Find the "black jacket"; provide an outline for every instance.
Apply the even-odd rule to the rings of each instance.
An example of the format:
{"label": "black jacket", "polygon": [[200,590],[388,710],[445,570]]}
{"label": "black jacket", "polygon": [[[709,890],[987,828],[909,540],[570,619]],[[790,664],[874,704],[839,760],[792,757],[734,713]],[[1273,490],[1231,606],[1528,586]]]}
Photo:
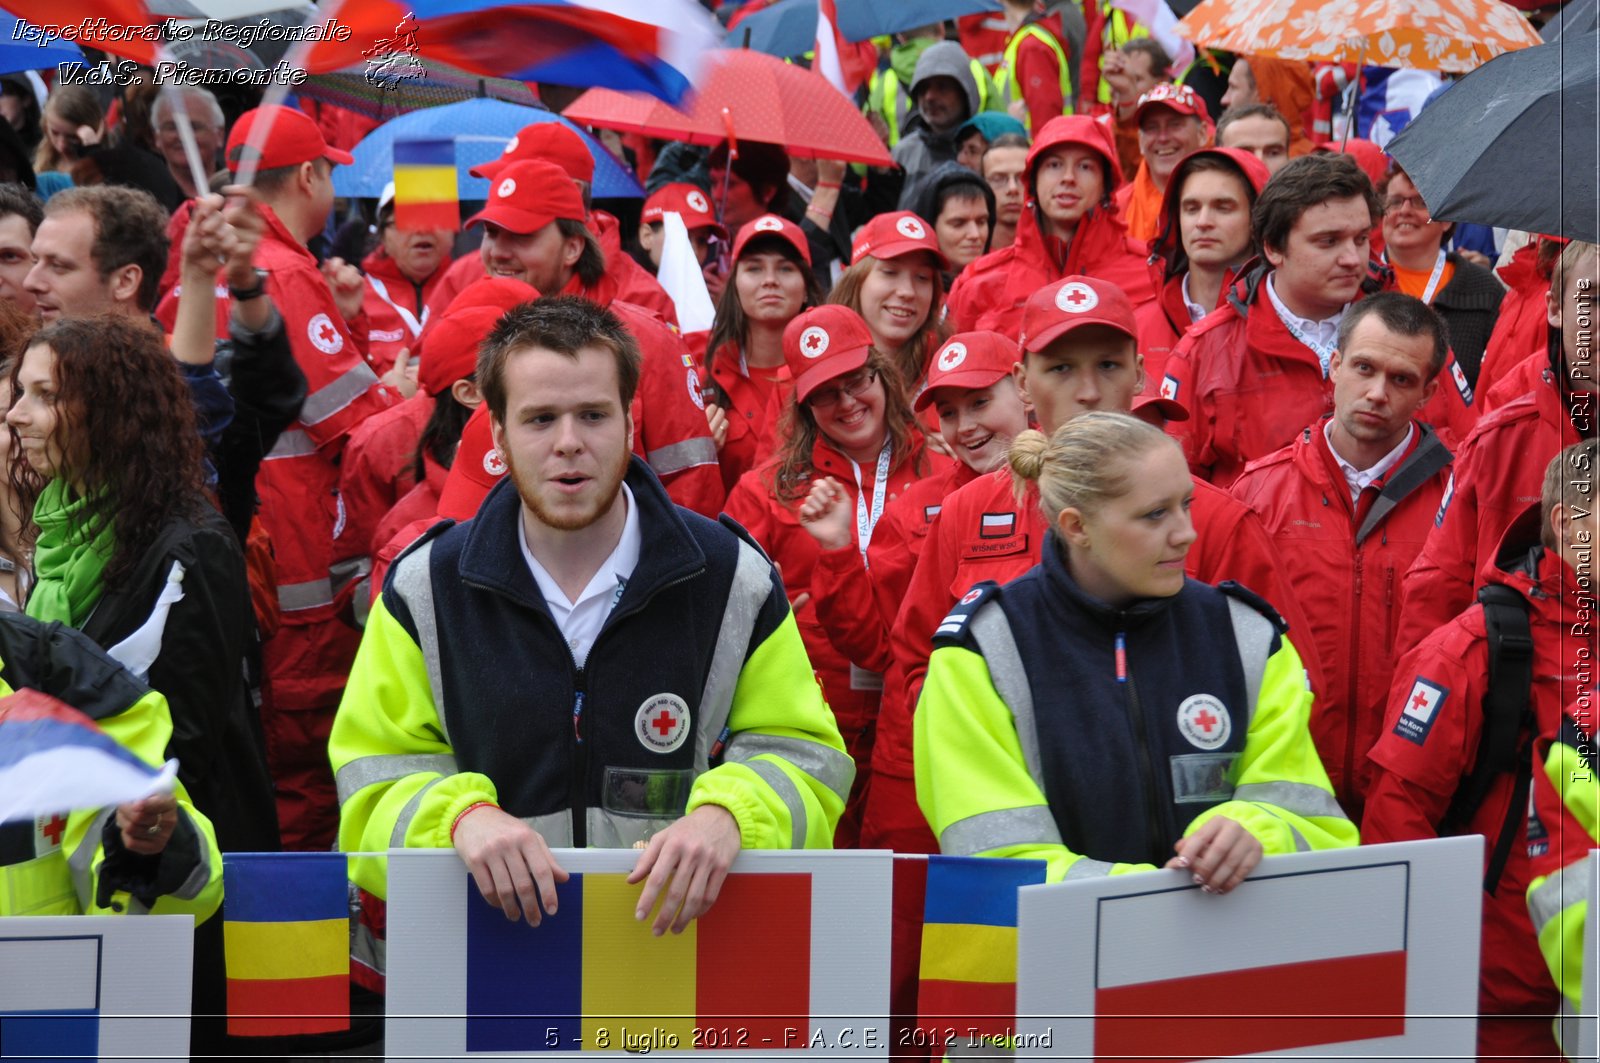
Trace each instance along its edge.
{"label": "black jacket", "polygon": [[1494,328],[1506,290],[1489,271],[1463,259],[1452,251],[1446,257],[1455,269],[1449,283],[1435,295],[1432,305],[1446,321],[1450,346],[1469,382],[1475,390],[1486,344]]}

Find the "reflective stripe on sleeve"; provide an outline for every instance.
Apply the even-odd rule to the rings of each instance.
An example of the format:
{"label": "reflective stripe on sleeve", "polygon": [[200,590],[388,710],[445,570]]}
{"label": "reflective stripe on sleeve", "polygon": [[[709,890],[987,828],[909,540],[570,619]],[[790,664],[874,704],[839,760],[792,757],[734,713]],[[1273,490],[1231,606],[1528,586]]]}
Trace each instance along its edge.
{"label": "reflective stripe on sleeve", "polygon": [[1071,881],[1110,876],[1115,865],[1108,862],[1096,860],[1086,857],[1080,857],[1065,873],[1062,881]]}
{"label": "reflective stripe on sleeve", "polygon": [[976,637],[996,691],[1011,710],[1028,773],[1042,794],[1046,791],[1032,696],[1026,670],[1008,621],[1002,609],[991,602],[982,606],[969,623],[968,630]]}
{"label": "reflective stripe on sleeve", "polygon": [[276,590],[280,609],[285,612],[293,612],[331,605],[333,601],[333,589],[331,580],[324,578],[299,583],[279,585]]}
{"label": "reflective stripe on sleeve", "polygon": [[406,836],[410,825],[420,807],[421,801],[427,792],[443,780],[442,776],[428,782],[415,793],[401,809],[391,835],[390,848],[404,848]]}
{"label": "reflective stripe on sleeve", "polygon": [[795,783],[779,765],[770,761],[750,761],[745,766],[756,773],[774,791],[791,814],[791,848],[797,850],[804,849],[808,833],[808,814],[801,794]]}
{"label": "reflective stripe on sleeve", "polygon": [[970,855],[1018,845],[1062,845],[1062,840],[1053,816],[1047,806],[1040,805],[983,812],[958,821],[945,828],[939,835],[940,851],[946,855]]}
{"label": "reflective stripe on sleeve", "polygon": [[697,466],[718,464],[715,442],[707,436],[685,440],[650,451],[646,454],[646,460],[658,477],[664,477]]}
{"label": "reflective stripe on sleeve", "polygon": [[379,381],[369,366],[364,363],[359,363],[316,391],[307,396],[301,408],[300,421],[306,425],[316,425],[335,415],[353,402]]}
{"label": "reflective stripe on sleeve", "polygon": [[273,446],[265,456],[263,460],[270,460],[315,454],[318,448],[308,433],[299,428],[286,430],[280,434]]}
{"label": "reflective stripe on sleeve", "polygon": [[378,783],[395,781],[418,773],[435,772],[441,775],[453,775],[459,771],[455,757],[447,754],[398,754],[394,755],[374,755],[357,758],[344,765],[336,775],[336,787],[340,806],[365,787]]}
{"label": "reflective stripe on sleeve", "polygon": [[399,561],[391,571],[393,589],[407,606],[416,629],[419,648],[424,662],[440,733],[446,745],[450,744],[447,721],[445,717],[438,628],[435,612],[430,559],[434,541],[429,541]]}
{"label": "reflective stripe on sleeve", "polygon": [[190,901],[196,899],[211,881],[212,873],[209,857],[209,843],[205,834],[198,826],[188,812],[180,807],[178,814],[188,822],[190,831],[195,839],[198,849],[198,857],[196,867],[180,886],[173,890],[170,895],[179,900]]}
{"label": "reflective stripe on sleeve", "polygon": [[756,756],[769,755],[777,757],[825,785],[843,801],[847,801],[856,770],[853,760],[846,754],[815,741],[750,732],[742,732],[734,736],[729,744],[725,760],[730,763],[750,763]]}
{"label": "reflective stripe on sleeve", "polygon": [[1281,781],[1275,782],[1248,784],[1237,787],[1232,795],[1234,800],[1264,803],[1299,816],[1309,816],[1349,820],[1333,795],[1319,787],[1310,784]]}
{"label": "reflective stripe on sleeve", "polygon": [[97,814],[79,844],[68,858],[68,866],[74,888],[80,900],[80,910],[86,912],[92,910],[95,897],[92,869],[93,858],[98,849],[105,824],[113,816],[115,809],[106,806]]}
{"label": "reflective stripe on sleeve", "polygon": [[1588,898],[1593,890],[1594,862],[1591,857],[1586,857],[1556,871],[1528,894],[1527,904],[1535,935],[1541,934],[1546,926],[1567,908]]}
{"label": "reflective stripe on sleeve", "polygon": [[1246,730],[1254,717],[1273,640],[1278,632],[1272,622],[1250,605],[1229,596],[1227,604],[1245,681],[1247,694],[1247,709]]}
{"label": "reflective stripe on sleeve", "polygon": [[708,770],[710,753],[728,720],[736,687],[748,653],[750,640],[760,613],[772,590],[770,563],[754,548],[740,539],[739,553],[716,644],[700,701],[695,750],[695,771],[700,774]]}

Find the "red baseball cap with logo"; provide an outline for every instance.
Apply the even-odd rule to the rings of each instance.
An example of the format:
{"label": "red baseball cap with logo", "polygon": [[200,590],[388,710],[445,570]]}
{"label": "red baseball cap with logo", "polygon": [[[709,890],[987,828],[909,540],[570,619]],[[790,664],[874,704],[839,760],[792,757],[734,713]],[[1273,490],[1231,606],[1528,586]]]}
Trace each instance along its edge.
{"label": "red baseball cap with logo", "polygon": [[431,324],[421,342],[418,383],[429,396],[437,396],[450,389],[456,381],[469,377],[475,372],[480,345],[505,313],[497,307],[473,306],[446,313]]}
{"label": "red baseball cap with logo", "polygon": [[1056,340],[1074,330],[1089,325],[1107,326],[1124,333],[1137,342],[1138,330],[1132,304],[1120,287],[1107,281],[1082,275],[1074,275],[1041,288],[1030,296],[1024,308],[1020,347],[1023,352],[1037,353]]}
{"label": "red baseball cap with logo", "polygon": [[488,406],[485,402],[475,410],[464,427],[455,458],[440,494],[437,510],[438,516],[459,521],[472,520],[491,489],[505,477],[508,467],[492,438]]}
{"label": "red baseball cap with logo", "polygon": [[1211,122],[1205,101],[1189,86],[1164,82],[1154,86],[1140,97],[1134,116],[1136,125],[1152,108],[1164,107],[1181,115],[1197,117],[1209,127]]}
{"label": "red baseball cap with logo", "polygon": [[852,245],[851,264],[858,262],[865,256],[881,259],[889,259],[921,251],[932,254],[942,269],[948,269],[949,265],[929,224],[914,212],[901,211],[876,216],[859,230]]}
{"label": "red baseball cap with logo", "polygon": [[699,187],[690,183],[678,182],[664,185],[646,199],[641,214],[641,223],[662,222],[664,213],[675,212],[681,215],[688,231],[711,228],[726,237],[726,230],[717,220],[712,210],[708,195]]}
{"label": "red baseball cap with logo", "polygon": [[973,331],[955,335],[939,348],[929,363],[925,385],[913,404],[919,413],[934,401],[934,392],[941,387],[968,390],[986,388],[1010,374],[1019,356],[1018,344],[1007,336],[991,331]]}
{"label": "red baseball cap with logo", "polygon": [[777,215],[767,214],[746,223],[738,232],[732,248],[732,259],[737,263],[749,241],[764,236],[776,236],[791,245],[807,266],[812,265],[808,240],[799,226]]}
{"label": "red baseball cap with logo", "polygon": [[822,384],[861,368],[869,359],[872,348],[872,336],[864,321],[856,312],[842,305],[827,304],[807,310],[793,319],[785,329],[783,339],[784,356],[794,381],[796,402],[802,402]]}
{"label": "red baseball cap with logo", "polygon": [[[354,159],[350,153],[327,145],[317,124],[300,109],[277,105],[254,108],[240,116],[228,137],[225,156],[229,172],[237,172],[243,163],[248,144],[251,152],[259,151],[257,170],[269,170],[323,158],[339,165],[349,165]],[[251,133],[257,124],[271,121],[264,144],[251,144]]]}
{"label": "red baseball cap with logo", "polygon": [[533,234],[558,218],[584,222],[586,215],[581,198],[572,180],[560,167],[548,161],[524,160],[506,164],[491,182],[491,196],[485,208],[467,220],[467,227],[483,222],[490,222],[519,235]]}
{"label": "red baseball cap with logo", "polygon": [[582,137],[559,120],[526,125],[508,142],[500,157],[473,167],[469,172],[475,176],[492,180],[509,164],[519,161],[541,160],[553,163],[560,167],[571,180],[592,183],[595,164],[594,159]]}

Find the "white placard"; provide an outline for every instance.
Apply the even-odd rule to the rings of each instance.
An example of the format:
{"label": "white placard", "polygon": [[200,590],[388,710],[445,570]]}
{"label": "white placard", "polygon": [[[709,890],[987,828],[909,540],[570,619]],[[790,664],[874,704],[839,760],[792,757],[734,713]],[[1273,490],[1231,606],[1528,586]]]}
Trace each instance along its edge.
{"label": "white placard", "polygon": [[1195,1060],[1234,1058],[1329,1058],[1411,1058],[1470,1061],[1475,1058],[1482,838],[1468,837],[1268,857],[1245,883],[1225,897],[1206,894],[1184,872],[1162,871],[1022,888],[1019,895],[1018,1056],[1062,1059],[1125,1056]]}
{"label": "white placard", "polygon": [[[482,903],[462,862],[453,850],[391,850],[389,857],[386,1044],[396,1059],[493,1057],[538,1060],[620,1057],[647,1051],[652,1058],[686,1059],[709,1047],[721,1058],[885,1058],[889,1051],[888,1000],[893,854],[876,851],[742,852],[728,879],[777,874],[791,876],[791,889],[809,879],[809,971],[785,964],[796,951],[783,946],[782,918],[754,919],[736,942],[744,957],[701,957],[725,990],[741,988],[770,1010],[776,981],[787,977],[791,992],[782,1002],[805,1001],[801,1014],[780,1009],[757,1025],[711,1015],[683,1002],[711,982],[682,965],[689,938],[650,938],[646,924],[637,924],[616,877],[632,870],[639,854],[624,850],[554,850],[557,863],[574,875],[611,877],[601,895],[599,882],[587,882],[536,929],[509,922]],[[620,1015],[618,1011],[564,1006],[561,1001],[611,1000],[653,987],[659,990],[633,998],[669,1002],[659,1013]],[[630,957],[627,969],[593,985],[583,984],[579,949]],[[535,1015],[537,1022],[493,1023],[495,1014]],[[520,995],[541,1005],[507,1005]],[[717,905],[735,895],[726,885]],[[609,896],[609,904],[590,903],[594,896]]]}
{"label": "white placard", "polygon": [[13,917],[0,920],[0,1057],[84,1056],[111,1063],[144,1059],[183,1059],[189,1052],[193,916],[101,916]]}

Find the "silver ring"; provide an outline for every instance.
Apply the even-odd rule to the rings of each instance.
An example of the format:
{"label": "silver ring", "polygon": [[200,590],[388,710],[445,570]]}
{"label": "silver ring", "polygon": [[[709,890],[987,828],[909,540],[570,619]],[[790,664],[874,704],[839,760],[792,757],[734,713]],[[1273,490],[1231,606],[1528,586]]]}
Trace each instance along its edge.
{"label": "silver ring", "polygon": [[159,817],[158,817],[157,821],[144,831],[147,836],[153,837],[159,834],[161,829],[161,825]]}

